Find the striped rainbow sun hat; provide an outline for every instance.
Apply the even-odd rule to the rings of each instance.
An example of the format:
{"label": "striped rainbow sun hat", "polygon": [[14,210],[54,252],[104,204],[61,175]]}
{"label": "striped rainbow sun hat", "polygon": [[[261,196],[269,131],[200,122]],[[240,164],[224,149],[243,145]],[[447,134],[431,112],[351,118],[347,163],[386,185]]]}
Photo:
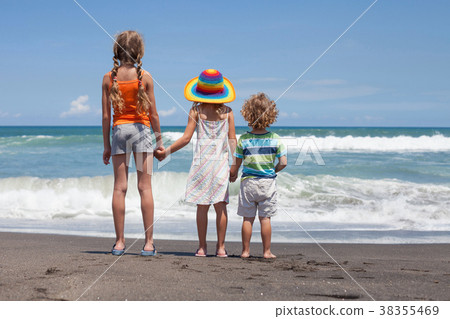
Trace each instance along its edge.
{"label": "striped rainbow sun hat", "polygon": [[227,78],[223,77],[221,73],[214,69],[207,69],[201,73],[198,77],[191,79],[185,86],[184,94],[187,100],[195,102],[220,103],[225,103],[233,101],[236,97],[233,85]]}

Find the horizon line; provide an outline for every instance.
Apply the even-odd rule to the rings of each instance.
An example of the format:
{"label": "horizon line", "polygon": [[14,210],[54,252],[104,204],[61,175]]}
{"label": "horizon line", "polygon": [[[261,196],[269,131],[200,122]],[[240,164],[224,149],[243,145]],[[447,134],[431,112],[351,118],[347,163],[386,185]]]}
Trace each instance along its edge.
{"label": "horizon line", "polygon": [[[272,126],[267,128],[437,128],[450,129],[450,126],[354,126],[350,125],[350,126],[341,125],[337,126],[327,125],[316,125],[300,126],[284,125],[279,126]],[[0,128],[15,127],[37,127],[35,128],[44,127],[103,127],[100,125],[0,125]],[[186,127],[186,125],[161,125],[160,128],[167,127]],[[249,126],[240,125],[236,125],[235,128],[248,128]]]}

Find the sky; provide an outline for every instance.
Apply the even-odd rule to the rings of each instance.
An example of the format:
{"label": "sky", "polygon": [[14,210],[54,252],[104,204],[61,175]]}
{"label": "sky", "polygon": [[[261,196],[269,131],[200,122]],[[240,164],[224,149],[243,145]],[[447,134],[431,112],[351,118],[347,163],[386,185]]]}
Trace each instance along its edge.
{"label": "sky", "polygon": [[[0,15],[0,125],[101,125],[101,79],[112,67],[112,36],[124,30],[136,30],[144,36],[146,46],[143,67],[151,73],[156,83],[155,88],[156,104],[162,126],[185,125],[191,103],[184,98],[183,91],[186,82],[208,68],[216,68],[232,82],[236,90],[237,100],[228,104],[233,109],[237,125],[247,125],[239,112],[245,99],[258,92],[264,92],[274,99],[280,112],[276,126],[419,126],[450,127],[450,1],[379,0],[323,55],[325,51],[375,0],[341,1],[151,1],[86,1],[59,0],[55,1],[2,1]],[[80,5],[97,21],[99,26],[82,10]],[[300,79],[290,87],[301,74]]]}

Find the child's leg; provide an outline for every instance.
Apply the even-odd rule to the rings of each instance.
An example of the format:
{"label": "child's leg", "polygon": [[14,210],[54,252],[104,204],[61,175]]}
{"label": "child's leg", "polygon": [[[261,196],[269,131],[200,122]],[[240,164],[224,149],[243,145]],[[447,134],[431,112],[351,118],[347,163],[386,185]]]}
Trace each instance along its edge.
{"label": "child's leg", "polygon": [[199,244],[198,254],[206,254],[207,250],[206,235],[207,235],[208,215],[209,205],[197,205],[197,228],[198,232]]}
{"label": "child's leg", "polygon": [[144,250],[150,251],[154,249],[153,242],[153,234],[154,212],[154,203],[153,199],[151,181],[152,167],[149,161],[153,162],[153,153],[134,153],[135,162],[137,170],[138,188],[141,200],[141,208],[143,219],[145,234],[145,243]]}
{"label": "child's leg", "polygon": [[113,155],[112,158],[114,173],[114,187],[112,201],[112,206],[115,230],[116,234],[116,243],[115,249],[120,250],[124,249],[125,245],[124,230],[125,208],[125,198],[127,190],[128,171],[128,167],[126,164],[126,154],[121,154],[117,155]]}
{"label": "child's leg", "polygon": [[264,258],[276,258],[276,256],[272,254],[270,250],[271,242],[271,224],[270,217],[259,217],[261,225],[261,234],[263,245],[263,254]]}
{"label": "child's leg", "polygon": [[248,258],[250,255],[250,241],[252,234],[252,227],[255,217],[245,217],[243,218],[242,231],[242,251],[241,258]]}
{"label": "child's leg", "polygon": [[216,221],[217,237],[216,254],[219,255],[224,255],[226,254],[225,247],[225,238],[226,234],[228,217],[227,216],[227,211],[226,202],[220,202],[215,204],[214,203],[214,207],[216,212]]}

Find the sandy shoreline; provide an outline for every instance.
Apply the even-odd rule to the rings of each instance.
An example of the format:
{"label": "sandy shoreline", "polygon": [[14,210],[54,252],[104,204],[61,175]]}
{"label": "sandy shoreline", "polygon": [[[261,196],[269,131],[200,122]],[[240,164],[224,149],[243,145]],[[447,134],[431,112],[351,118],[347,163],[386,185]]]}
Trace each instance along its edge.
{"label": "sandy shoreline", "polygon": [[[252,245],[252,252],[256,257],[245,260],[238,258],[241,243],[227,243],[230,258],[225,259],[213,257],[197,258],[192,255],[196,248],[196,241],[157,240],[156,244],[160,255],[153,257],[142,257],[138,255],[143,241],[139,241],[120,259],[108,253],[114,240],[105,238],[0,232],[2,243],[0,267],[0,300],[76,300],[83,294],[80,300],[371,300],[369,293],[375,300],[450,300],[450,269],[449,244],[385,245],[359,244],[323,244],[323,246],[361,286],[357,284],[315,244],[274,243],[272,251],[279,257],[273,261],[262,260],[260,243]],[[110,268],[90,289],[86,291],[109,266]],[[213,253],[214,243],[209,243],[210,253]],[[126,244],[130,245],[135,240],[129,239]]]}

